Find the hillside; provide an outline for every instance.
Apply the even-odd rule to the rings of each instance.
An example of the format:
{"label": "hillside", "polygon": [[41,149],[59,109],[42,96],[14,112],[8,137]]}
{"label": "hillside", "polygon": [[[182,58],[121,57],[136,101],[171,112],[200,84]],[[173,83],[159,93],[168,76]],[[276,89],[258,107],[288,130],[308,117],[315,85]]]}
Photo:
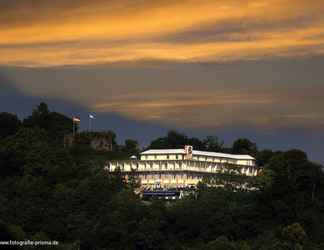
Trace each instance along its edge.
{"label": "hillside", "polygon": [[153,139],[149,148],[175,148],[189,144],[201,150],[250,154],[256,157],[262,173],[253,180],[259,191],[252,192],[234,191],[230,188],[208,188],[203,182],[199,187],[198,199],[185,199],[167,205],[162,201],[152,201],[149,205],[143,202],[134,192],[134,186],[126,182],[121,174],[109,175],[103,168],[108,160],[117,159],[127,159],[132,155],[137,155],[140,150],[136,141],[129,139],[122,145],[117,145],[114,134],[112,151],[97,151],[86,145],[78,144],[68,147],[63,147],[64,135],[72,133],[72,120],[62,114],[50,111],[45,103],[41,103],[26,120],[20,121],[14,114],[0,113],[0,241],[15,240],[51,240],[60,243],[54,249],[128,249],[219,250],[224,249],[243,250],[324,249],[324,175],[319,165],[309,161],[305,153],[297,149],[285,151],[258,150],[257,144],[245,138],[237,139],[231,147],[225,148],[223,141],[216,137],[192,138],[172,130],[164,137]]}

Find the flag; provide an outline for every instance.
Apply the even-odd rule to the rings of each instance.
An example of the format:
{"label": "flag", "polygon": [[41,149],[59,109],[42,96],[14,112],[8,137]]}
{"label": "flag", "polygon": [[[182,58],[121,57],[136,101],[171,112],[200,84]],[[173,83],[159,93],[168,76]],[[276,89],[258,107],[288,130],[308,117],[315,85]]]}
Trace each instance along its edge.
{"label": "flag", "polygon": [[73,122],[80,122],[81,121],[79,117],[73,117]]}
{"label": "flag", "polygon": [[89,114],[89,118],[91,119],[95,119],[95,116],[91,114]]}

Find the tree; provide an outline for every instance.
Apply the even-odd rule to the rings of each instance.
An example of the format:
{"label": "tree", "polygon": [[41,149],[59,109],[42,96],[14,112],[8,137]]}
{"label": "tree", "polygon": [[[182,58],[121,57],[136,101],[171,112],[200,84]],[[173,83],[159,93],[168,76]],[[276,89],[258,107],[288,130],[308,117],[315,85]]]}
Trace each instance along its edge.
{"label": "tree", "polygon": [[167,148],[168,144],[167,142],[167,138],[164,137],[164,138],[161,137],[156,139],[152,141],[151,142],[149,148],[154,149],[160,149]]}
{"label": "tree", "polygon": [[269,162],[271,159],[275,154],[272,150],[262,150],[257,153],[257,158],[256,156],[257,164],[258,166],[262,166],[262,167],[269,163]]}
{"label": "tree", "polygon": [[245,138],[240,138],[242,139],[236,139],[238,140],[234,141],[232,148],[232,152],[235,154],[248,154],[254,156],[256,156],[257,152],[257,148],[256,144]]}
{"label": "tree", "polygon": [[207,136],[205,140],[203,141],[206,148],[206,150],[211,151],[217,152],[221,152],[223,148],[224,144],[224,141],[219,140],[219,138],[215,136]]}
{"label": "tree", "polygon": [[48,104],[41,102],[33,112],[32,115],[23,120],[23,124],[25,127],[29,127],[33,128],[37,127],[45,130],[48,134],[52,141],[61,144],[63,143],[63,139],[66,134],[72,133],[73,128],[72,123],[73,125],[72,119],[62,114],[55,112],[50,112],[47,105]]}
{"label": "tree", "polygon": [[8,165],[4,165],[5,168],[11,167],[18,168],[22,171],[36,174],[36,173],[40,174],[44,172],[47,164],[50,160],[50,155],[51,151],[49,150],[48,139],[47,135],[44,130],[39,129],[21,128],[15,135],[10,137],[6,139],[1,150],[3,154]]}
{"label": "tree", "polygon": [[151,148],[157,149],[166,148],[180,148],[185,147],[183,146],[187,144],[187,136],[176,131],[173,130],[169,131],[166,137],[161,137],[156,139],[151,142],[150,147]]}
{"label": "tree", "polygon": [[173,130],[169,131],[166,137],[161,137],[156,139],[152,141],[149,147],[150,148],[154,149],[177,148],[182,148],[186,145],[192,145],[194,149],[199,150],[206,150],[206,147],[203,141],[195,137],[187,137],[186,135]]}
{"label": "tree", "polygon": [[258,176],[255,177],[252,183],[252,186],[258,188],[258,190],[262,191],[262,192],[272,187],[273,183],[274,173],[271,169],[266,169],[262,169],[259,173]]}
{"label": "tree", "polygon": [[[21,174],[23,170],[22,165],[23,167],[23,163],[21,159],[16,156],[15,152],[9,151],[5,148],[3,147],[1,148],[0,146],[0,177],[5,178],[19,175]],[[7,144],[2,144],[5,145]]]}
{"label": "tree", "polygon": [[306,233],[303,228],[299,223],[294,223],[282,229],[281,235],[282,239],[289,248],[290,249],[302,249],[303,244],[304,244],[307,237]]}
{"label": "tree", "polygon": [[3,241],[12,239],[9,228],[8,227],[4,222],[0,220],[0,241]]}
{"label": "tree", "polygon": [[318,184],[323,173],[320,166],[308,161],[307,156],[303,151],[294,149],[278,154],[272,158],[266,168],[274,172],[274,183],[273,188],[280,190],[287,189],[294,192],[303,193],[305,192],[309,194],[309,197],[314,197],[316,190],[316,185]]}
{"label": "tree", "polygon": [[46,103],[42,102],[38,105],[38,106],[36,110],[33,111],[39,115],[46,115],[50,113],[50,112]]}
{"label": "tree", "polygon": [[193,137],[189,138],[188,138],[186,143],[185,144],[193,146],[194,149],[197,150],[206,150],[206,146],[204,142],[201,140],[197,138]]}
{"label": "tree", "polygon": [[22,226],[14,225],[9,225],[8,228],[10,233],[13,237],[15,239],[20,240],[24,240],[26,235],[26,234],[21,227]]}
{"label": "tree", "polygon": [[322,249],[316,247],[316,244],[308,244],[307,239],[308,238],[306,233],[302,226],[298,223],[293,223],[286,226],[282,226],[272,231],[265,232],[260,238],[256,240],[255,245],[252,249],[269,250],[298,250],[309,249],[309,250]]}
{"label": "tree", "polygon": [[1,139],[14,134],[17,132],[21,125],[21,122],[16,115],[10,113],[2,112],[4,113],[0,113],[0,139]]}
{"label": "tree", "polygon": [[235,244],[229,241],[225,236],[220,236],[222,237],[218,237],[216,240],[208,242],[205,246],[200,249],[202,250],[236,250]]}
{"label": "tree", "polygon": [[170,148],[180,148],[184,146],[186,144],[187,140],[187,136],[183,134],[173,130],[172,130],[168,132],[167,137],[167,141],[168,143]]}
{"label": "tree", "polygon": [[45,129],[49,129],[48,128],[50,124],[49,117],[50,112],[46,103],[42,102],[37,106],[37,108],[33,110],[32,115],[25,119],[24,118],[23,124],[24,126],[29,127],[37,127]]}
{"label": "tree", "polygon": [[125,145],[123,149],[124,151],[130,155],[137,155],[139,152],[139,146],[137,141],[135,140],[130,139],[126,139],[125,141]]}

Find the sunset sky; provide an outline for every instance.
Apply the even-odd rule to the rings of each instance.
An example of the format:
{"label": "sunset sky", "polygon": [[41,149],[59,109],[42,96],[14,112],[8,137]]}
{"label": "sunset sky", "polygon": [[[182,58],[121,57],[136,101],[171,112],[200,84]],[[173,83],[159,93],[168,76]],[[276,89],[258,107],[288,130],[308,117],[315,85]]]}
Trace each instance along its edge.
{"label": "sunset sky", "polygon": [[[55,0],[5,0],[0,2],[0,87],[3,93],[0,110],[24,114],[26,106],[19,102],[19,96],[48,102],[68,115],[78,112],[92,112],[103,118],[96,120],[97,129],[114,128],[121,133],[135,137],[145,144],[148,134],[152,137],[160,136],[163,130],[154,128],[173,128],[201,136],[211,134],[220,136],[230,141],[236,137],[250,137],[263,147],[282,148],[298,147],[307,151],[314,160],[324,163],[324,0],[318,0],[105,0]],[[152,130],[145,130],[146,126],[150,126]]]}

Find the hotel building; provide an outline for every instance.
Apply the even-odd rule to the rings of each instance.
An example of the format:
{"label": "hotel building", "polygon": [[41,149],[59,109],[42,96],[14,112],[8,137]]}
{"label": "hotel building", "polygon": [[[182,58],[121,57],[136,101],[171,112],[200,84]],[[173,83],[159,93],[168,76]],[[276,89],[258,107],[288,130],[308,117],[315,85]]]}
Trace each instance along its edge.
{"label": "hotel building", "polygon": [[257,168],[255,162],[255,158],[249,155],[241,155],[212,152],[193,150],[192,146],[186,146],[182,149],[152,149],[144,151],[140,155],[140,159],[120,160],[109,162],[106,168],[109,172],[113,172],[118,169],[128,177],[131,175],[135,175],[139,178],[142,188],[182,188],[195,186],[206,177],[217,178],[217,175],[228,173],[239,175],[252,176],[257,176]]}

